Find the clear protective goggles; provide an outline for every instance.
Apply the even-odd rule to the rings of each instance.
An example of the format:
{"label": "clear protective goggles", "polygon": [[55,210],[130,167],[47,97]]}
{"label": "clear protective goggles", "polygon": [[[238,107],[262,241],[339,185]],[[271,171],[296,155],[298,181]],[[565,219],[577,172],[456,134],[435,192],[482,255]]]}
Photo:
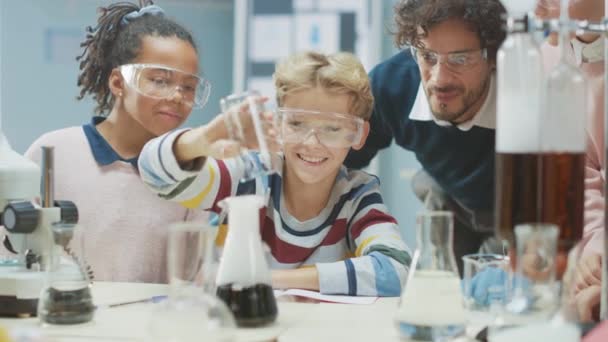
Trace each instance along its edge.
{"label": "clear protective goggles", "polygon": [[412,47],[410,47],[414,60],[422,67],[427,68],[431,68],[439,63],[443,63],[451,70],[455,72],[460,72],[465,71],[477,65],[483,61],[487,60],[487,50],[486,48],[475,50],[455,52],[442,54],[434,51]]}
{"label": "clear protective goggles", "polygon": [[305,141],[313,134],[321,144],[327,147],[340,148],[348,148],[353,146],[359,144],[363,135],[363,129],[365,122],[363,119],[351,115],[328,112],[322,112],[291,108],[281,108],[277,109],[279,122],[279,135],[283,143],[301,143]]}
{"label": "clear protective goggles", "polygon": [[208,81],[199,76],[161,65],[151,64],[127,64],[119,66],[119,69],[127,84],[142,95],[157,99],[167,99],[172,97],[179,91],[183,103],[191,107],[202,108],[206,103],[209,97],[211,87]]}

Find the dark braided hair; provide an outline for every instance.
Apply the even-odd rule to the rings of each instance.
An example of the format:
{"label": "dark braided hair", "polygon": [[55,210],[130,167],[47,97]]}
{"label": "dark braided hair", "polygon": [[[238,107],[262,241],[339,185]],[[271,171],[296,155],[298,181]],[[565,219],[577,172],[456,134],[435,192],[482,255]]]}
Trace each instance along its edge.
{"label": "dark braided hair", "polygon": [[[410,45],[421,49],[421,39],[425,37],[433,26],[451,18],[462,18],[478,34],[482,48],[487,48],[490,59],[495,59],[496,53],[506,36],[503,17],[506,12],[499,0],[400,0],[395,7],[395,22],[397,31],[395,33],[395,44],[399,47]],[[422,34],[417,30],[422,28]]]}
{"label": "dark braided hair", "polygon": [[80,71],[77,84],[81,89],[77,99],[81,100],[88,94],[92,94],[97,104],[95,112],[102,115],[107,114],[111,111],[114,101],[108,85],[108,79],[113,69],[123,64],[127,64],[136,58],[141,48],[142,39],[147,36],[166,37],[176,37],[191,44],[196,50],[196,45],[190,33],[185,28],[163,15],[155,15],[147,14],[130,20],[125,25],[122,20],[125,16],[146,6],[154,4],[152,0],[139,0],[139,6],[129,2],[120,2],[99,8],[99,18],[95,27],[86,27],[87,34],[84,42],[80,46],[84,48],[83,53],[75,59],[80,62]]}

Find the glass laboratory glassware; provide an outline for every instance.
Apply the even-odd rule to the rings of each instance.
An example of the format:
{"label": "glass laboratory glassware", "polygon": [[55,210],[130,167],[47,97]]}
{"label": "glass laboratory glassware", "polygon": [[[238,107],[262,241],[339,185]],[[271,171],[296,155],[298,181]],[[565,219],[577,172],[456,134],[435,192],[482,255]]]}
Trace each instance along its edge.
{"label": "glass laboratory glassware", "polygon": [[524,324],[536,321],[546,321],[555,313],[559,306],[559,285],[556,279],[556,258],[559,230],[556,225],[543,223],[531,223],[529,224],[521,224],[515,227],[517,258],[512,291],[510,300],[506,308],[513,318],[513,324]]}
{"label": "glass laboratory glassware", "polygon": [[[586,84],[584,76],[579,69],[568,57],[570,48],[570,27],[562,24],[569,22],[568,9],[568,0],[561,0],[562,8],[567,8],[561,11],[559,40],[561,55],[559,63],[548,73],[546,81],[546,91],[543,102],[542,123],[540,134],[542,155],[540,162],[540,222],[556,224],[560,230],[558,244],[558,256],[565,262],[567,254],[582,237],[583,231],[584,193],[586,138]],[[558,275],[563,273],[563,265],[559,266]]]}
{"label": "glass laboratory glassware", "polygon": [[211,214],[209,222],[182,222],[171,225],[169,229],[168,248],[168,259],[169,297],[167,301],[156,304],[150,317],[148,333],[148,340],[156,342],[166,341],[181,342],[193,342],[202,340],[215,342],[233,341],[236,331],[236,325],[230,309],[212,292],[214,287],[215,268],[214,247],[217,228],[211,221],[215,214]]}
{"label": "glass laboratory glassware", "polygon": [[508,12],[507,29],[508,35],[497,53],[497,108],[495,202],[496,214],[496,227],[499,237],[508,241],[510,246],[514,246],[514,226],[520,223],[539,221],[539,176],[539,157],[541,150],[539,134],[541,121],[541,101],[543,89],[542,58],[540,50],[533,37],[528,31],[526,14],[534,10],[536,0],[503,0],[502,2]]}
{"label": "glass laboratory glassware", "polygon": [[[240,181],[247,181],[262,176],[270,175],[279,171],[279,165],[278,160],[274,158],[266,132],[276,124],[274,119],[272,122],[262,116],[266,111],[260,95],[257,91],[253,90],[239,94],[233,94],[223,98],[220,101],[220,107],[224,115],[224,120],[230,139],[241,143],[241,152],[238,159],[243,165],[244,173]],[[256,142],[257,146],[253,149],[247,148],[247,142]]]}
{"label": "glass laboratory glassware", "polygon": [[217,276],[217,294],[231,309],[239,326],[259,326],[271,323],[276,319],[278,312],[276,301],[272,286],[271,274],[265,256],[259,228],[259,212],[266,202],[264,196],[254,195],[230,197],[219,203],[228,213],[228,232]]}
{"label": "glass laboratory glassware", "polygon": [[57,223],[52,225],[52,233],[54,241],[51,246],[50,259],[46,265],[47,269],[46,282],[39,299],[38,316],[43,324],[54,324],[63,325],[84,323],[92,320],[95,310],[90,289],[91,281],[87,268],[79,258],[75,256],[67,246],[72,238],[76,224]]}
{"label": "glass laboratory glassware", "polygon": [[427,341],[442,341],[463,334],[465,329],[466,318],[460,281],[452,247],[453,239],[453,213],[444,211],[430,211],[421,213],[417,217],[417,246],[412,263],[412,267],[403,291],[396,319],[399,332],[402,338]]}
{"label": "glass laboratory glassware", "polygon": [[491,324],[495,318],[503,309],[507,299],[507,295],[509,291],[509,258],[503,255],[497,254],[487,254],[478,253],[463,256],[463,291],[465,307],[468,313],[468,322]]}

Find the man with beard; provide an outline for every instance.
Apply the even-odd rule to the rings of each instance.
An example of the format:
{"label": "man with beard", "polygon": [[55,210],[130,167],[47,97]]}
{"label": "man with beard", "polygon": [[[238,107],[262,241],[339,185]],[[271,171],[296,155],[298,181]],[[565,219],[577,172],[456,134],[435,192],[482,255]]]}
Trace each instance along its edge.
{"label": "man with beard", "polygon": [[401,0],[395,7],[395,43],[402,51],[375,67],[370,74],[373,94],[376,100],[371,120],[370,134],[364,149],[352,151],[345,162],[347,166],[358,168],[366,166],[379,150],[388,147],[393,139],[397,145],[414,152],[423,169],[413,177],[412,186],[415,193],[432,210],[449,210],[455,213],[454,251],[459,268],[462,268],[461,256],[479,251],[502,251],[502,246],[493,239],[494,170],[496,97],[495,77],[496,53],[505,37],[504,20],[505,10],[499,0]]}

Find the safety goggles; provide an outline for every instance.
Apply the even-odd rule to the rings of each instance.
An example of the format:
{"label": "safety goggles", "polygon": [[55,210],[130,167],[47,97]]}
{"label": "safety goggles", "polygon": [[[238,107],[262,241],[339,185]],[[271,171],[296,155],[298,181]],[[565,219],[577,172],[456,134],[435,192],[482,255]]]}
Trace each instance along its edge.
{"label": "safety goggles", "polygon": [[352,147],[360,142],[363,134],[363,129],[365,121],[361,118],[350,115],[336,113],[311,111],[301,109],[287,108],[278,108],[278,116],[280,136],[283,143],[301,143],[305,141],[313,135],[316,137],[321,144],[327,147],[344,148]]}
{"label": "safety goggles", "polygon": [[188,73],[161,65],[149,64],[127,64],[119,67],[121,74],[128,85],[142,95],[153,98],[160,99],[167,99],[172,97],[179,91],[183,103],[191,107],[202,108],[207,102],[211,88],[209,82],[200,76]]}
{"label": "safety goggles", "polygon": [[431,68],[439,63],[443,63],[451,70],[458,73],[459,72],[465,71],[479,64],[483,61],[486,61],[488,56],[486,48],[475,50],[456,52],[448,53],[444,54],[429,50],[412,47],[410,47],[414,59],[422,68]]}

